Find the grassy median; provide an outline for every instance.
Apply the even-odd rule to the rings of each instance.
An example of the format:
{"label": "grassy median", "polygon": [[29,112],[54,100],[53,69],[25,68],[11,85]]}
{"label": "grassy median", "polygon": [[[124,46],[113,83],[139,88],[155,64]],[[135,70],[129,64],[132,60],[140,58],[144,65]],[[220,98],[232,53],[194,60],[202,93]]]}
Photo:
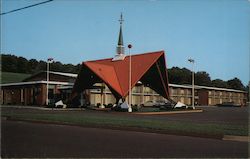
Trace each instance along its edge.
{"label": "grassy median", "polygon": [[212,136],[235,135],[240,135],[244,136],[248,135],[248,125],[232,125],[208,123],[197,123],[178,121],[164,121],[156,119],[134,118],[130,116],[110,116],[106,114],[100,113],[91,114],[73,113],[75,114],[69,113],[65,113],[56,112],[52,113],[49,110],[48,113],[36,111],[35,113],[27,112],[2,111],[2,116],[11,118],[9,119],[22,120],[36,121],[49,122],[54,122],[58,123],[78,125],[82,126],[95,127],[104,127],[111,128],[127,130],[134,129],[145,131],[175,134],[179,134],[191,136]]}

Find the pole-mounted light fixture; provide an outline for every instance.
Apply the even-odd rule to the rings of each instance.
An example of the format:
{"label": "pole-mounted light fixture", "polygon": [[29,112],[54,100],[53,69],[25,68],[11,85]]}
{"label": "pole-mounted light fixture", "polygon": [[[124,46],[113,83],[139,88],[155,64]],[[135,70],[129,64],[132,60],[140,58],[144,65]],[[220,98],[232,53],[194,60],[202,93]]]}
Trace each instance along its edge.
{"label": "pole-mounted light fixture", "polygon": [[192,63],[192,106],[194,110],[195,108],[194,103],[195,99],[194,90],[194,64],[195,60],[190,58],[190,59],[187,60],[191,63]]}
{"label": "pole-mounted light fixture", "polygon": [[47,61],[47,90],[46,94],[47,92],[46,99],[46,104],[48,107],[49,101],[49,63],[52,63],[53,62],[53,58],[48,58]]}
{"label": "pole-mounted light fixture", "polygon": [[128,112],[132,112],[132,92],[131,83],[132,75],[131,60],[131,54],[130,50],[132,47],[132,45],[130,44],[128,45],[129,51],[129,105]]}

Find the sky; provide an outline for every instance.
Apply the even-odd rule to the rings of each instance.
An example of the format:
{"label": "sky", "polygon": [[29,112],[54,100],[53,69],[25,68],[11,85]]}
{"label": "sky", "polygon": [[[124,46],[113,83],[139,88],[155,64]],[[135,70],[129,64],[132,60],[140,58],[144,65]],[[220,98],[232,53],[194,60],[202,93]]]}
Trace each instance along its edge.
{"label": "sky", "polygon": [[[195,60],[195,71],[205,71],[209,73],[212,80],[218,78],[223,80],[227,80],[237,77],[246,85],[249,81],[250,67],[250,1],[246,0],[139,0],[135,1],[125,0],[121,1],[109,0],[96,1],[82,0],[54,0],[54,1],[34,7],[1,16],[1,53],[22,56],[28,59],[47,60],[48,57],[52,57],[57,62],[77,64],[83,61],[114,57],[116,53],[116,47],[118,39],[119,29],[119,19],[122,11],[124,17],[123,30],[124,45],[132,44],[131,54],[136,54],[164,50],[168,68],[176,67],[192,69],[191,65],[188,61],[189,57]],[[37,3],[45,1],[46,0],[1,0],[1,11],[5,12]]]}

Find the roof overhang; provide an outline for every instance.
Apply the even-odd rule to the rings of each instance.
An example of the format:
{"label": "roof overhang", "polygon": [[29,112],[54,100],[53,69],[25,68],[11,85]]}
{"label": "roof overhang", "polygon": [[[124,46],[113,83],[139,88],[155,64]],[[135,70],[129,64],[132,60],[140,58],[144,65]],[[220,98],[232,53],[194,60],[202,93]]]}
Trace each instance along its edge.
{"label": "roof overhang", "polygon": [[10,86],[15,86],[28,85],[41,84],[45,84],[49,83],[47,84],[58,85],[66,85],[73,86],[74,84],[75,83],[64,82],[50,81],[46,82],[48,81],[31,81],[29,82],[24,82],[12,83],[0,84],[1,87]]}
{"label": "roof overhang", "polygon": [[[130,56],[126,56],[123,60],[113,61],[113,58],[91,61],[83,62],[81,70],[76,80],[74,85],[73,92],[80,92],[85,89],[98,82],[104,82],[109,88],[116,98],[123,98],[127,96],[129,92],[129,64]],[[147,85],[152,89],[164,97],[169,99],[169,93],[167,73],[165,59],[164,51],[156,51],[158,52],[153,52],[141,54],[131,55],[131,75],[132,73],[131,86],[132,88],[140,81],[142,84]]]}

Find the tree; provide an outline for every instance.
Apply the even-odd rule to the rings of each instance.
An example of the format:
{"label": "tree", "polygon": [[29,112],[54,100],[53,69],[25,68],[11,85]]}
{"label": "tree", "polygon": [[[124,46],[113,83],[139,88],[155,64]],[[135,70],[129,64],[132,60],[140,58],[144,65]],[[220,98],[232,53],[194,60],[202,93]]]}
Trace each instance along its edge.
{"label": "tree", "polygon": [[216,87],[225,88],[229,87],[227,86],[227,82],[220,79],[214,79],[216,80],[212,80],[211,85],[211,86]]}
{"label": "tree", "polygon": [[74,73],[76,68],[77,67],[71,64],[64,64],[64,70],[66,70],[66,72],[70,72]]}
{"label": "tree", "polygon": [[16,72],[23,73],[30,73],[27,71],[29,71],[28,67],[28,63],[27,59],[26,59],[22,57],[18,57],[16,65]]}
{"label": "tree", "polygon": [[33,74],[39,71],[38,69],[40,69],[38,67],[39,63],[36,59],[32,59],[28,61],[28,69],[29,73]]}
{"label": "tree", "polygon": [[240,90],[244,90],[245,89],[243,84],[242,84],[241,80],[235,77],[236,78],[227,81],[228,88]]}
{"label": "tree", "polygon": [[10,54],[4,55],[5,54],[1,55],[2,59],[1,60],[1,68],[3,72],[15,72],[19,71],[17,69],[17,57],[13,55],[8,55]]}
{"label": "tree", "polygon": [[67,72],[67,71],[63,66],[61,62],[56,61],[56,62],[51,63],[50,66],[50,71],[63,72]]}
{"label": "tree", "polygon": [[175,84],[191,84],[191,71],[185,68],[173,67],[170,69],[168,69],[168,74],[169,82]]}
{"label": "tree", "polygon": [[204,71],[200,71],[200,72],[195,73],[195,84],[198,85],[207,86],[211,86],[211,79],[208,73]]}
{"label": "tree", "polygon": [[79,73],[80,69],[82,65],[81,64],[77,64],[75,68],[73,73]]}
{"label": "tree", "polygon": [[46,71],[47,69],[47,63],[44,61],[40,60],[38,63],[37,70],[40,71]]}
{"label": "tree", "polygon": [[[32,74],[36,73],[40,71],[46,71],[47,69],[47,62],[40,60],[39,62],[35,59],[27,60],[26,58],[22,57],[18,57],[14,55],[6,54],[1,54],[2,59],[1,60],[1,71],[4,72],[26,73]],[[65,72],[78,73],[80,69],[81,65],[80,64],[76,65],[70,64],[63,64],[60,62],[56,61],[50,65],[50,70],[52,71]]]}

